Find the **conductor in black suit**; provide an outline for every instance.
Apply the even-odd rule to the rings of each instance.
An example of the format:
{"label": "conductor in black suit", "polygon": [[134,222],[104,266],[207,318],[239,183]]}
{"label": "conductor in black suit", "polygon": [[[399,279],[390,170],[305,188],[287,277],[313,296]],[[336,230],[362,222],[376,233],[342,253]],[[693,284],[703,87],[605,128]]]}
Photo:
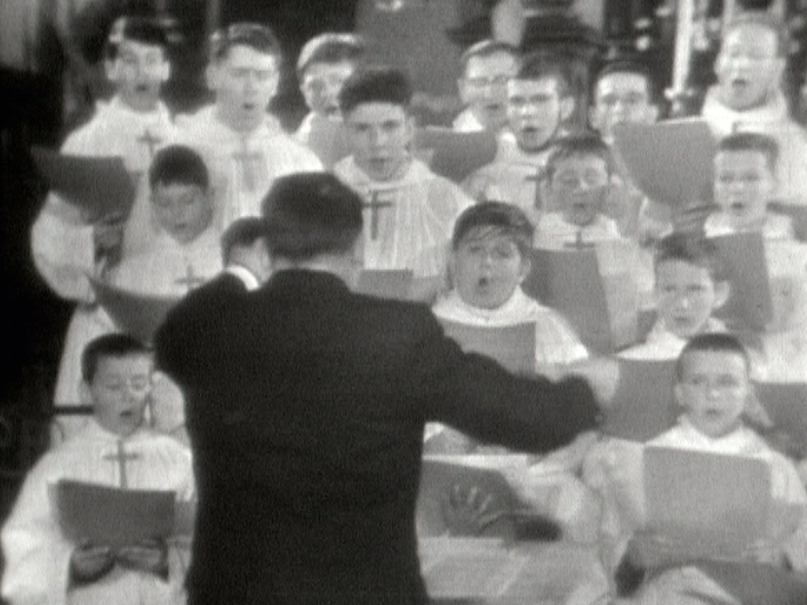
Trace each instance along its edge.
{"label": "conductor in black suit", "polygon": [[422,604],[428,601],[419,570],[415,518],[424,422],[444,421],[480,440],[535,452],[557,448],[597,424],[599,412],[591,386],[579,377],[559,381],[515,377],[483,357],[464,354],[445,334],[426,306],[359,295],[351,291],[363,264],[362,203],[359,197],[330,174],[310,173],[279,178],[263,201],[273,276],[255,293],[233,296],[225,308],[208,301],[222,298],[215,285],[195,291],[172,311],[156,337],[158,365],[178,382],[187,396],[187,422],[195,463],[199,500],[188,587],[190,604]]}

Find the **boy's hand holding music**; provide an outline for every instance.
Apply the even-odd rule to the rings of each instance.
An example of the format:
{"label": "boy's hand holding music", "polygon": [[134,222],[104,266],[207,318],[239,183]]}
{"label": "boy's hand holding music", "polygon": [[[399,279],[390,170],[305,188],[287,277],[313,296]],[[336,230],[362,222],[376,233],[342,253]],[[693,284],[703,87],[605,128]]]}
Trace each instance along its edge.
{"label": "boy's hand holding music", "polygon": [[606,409],[610,408],[617,390],[619,379],[619,364],[615,359],[607,358],[594,358],[571,363],[566,366],[562,376],[576,375],[585,379],[592,389],[601,408]]}
{"label": "boy's hand holding music", "polygon": [[71,575],[77,582],[84,583],[93,581],[103,575],[111,569],[115,562],[115,557],[114,552],[109,546],[94,544],[88,541],[82,541],[75,549],[71,555],[70,562]]}

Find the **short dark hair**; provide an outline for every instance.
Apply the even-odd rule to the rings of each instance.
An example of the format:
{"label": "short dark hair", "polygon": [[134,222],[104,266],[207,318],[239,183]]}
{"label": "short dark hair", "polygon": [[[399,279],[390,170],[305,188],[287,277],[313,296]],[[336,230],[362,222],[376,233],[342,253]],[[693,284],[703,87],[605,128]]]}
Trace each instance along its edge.
{"label": "short dark hair", "polygon": [[267,236],[267,227],[266,222],[262,217],[250,216],[235,219],[225,230],[220,239],[223,260],[225,267],[229,261],[232,251],[235,247],[248,247],[253,245],[258,240]]}
{"label": "short dark hair", "polygon": [[267,26],[249,22],[237,22],[218,30],[210,38],[210,57],[212,62],[218,62],[226,58],[231,48],[235,46],[246,46],[264,54],[273,56],[280,60],[282,53],[280,44],[272,29]]}
{"label": "short dark hair", "polygon": [[209,188],[209,174],[204,161],[198,153],[185,145],[171,145],[161,149],[155,154],[149,169],[149,183],[152,189],[159,184],[166,185],[176,183],[197,185],[205,191]]}
{"label": "short dark hair", "polygon": [[704,333],[696,335],[687,341],[676,361],[675,368],[675,381],[680,383],[683,379],[685,358],[690,354],[696,352],[717,352],[735,354],[743,358],[747,372],[751,371],[751,358],[746,348],[737,336],[727,333]]}
{"label": "short dark hair", "polygon": [[551,181],[558,163],[573,157],[586,156],[593,156],[602,160],[605,164],[609,175],[613,174],[616,168],[612,150],[602,139],[599,135],[591,132],[585,132],[577,134],[564,136],[556,140],[548,157],[545,168],[547,181]]}
{"label": "short dark hair", "polygon": [[101,360],[105,358],[114,358],[118,359],[135,355],[151,355],[151,349],[131,335],[120,333],[112,333],[97,337],[89,342],[82,352],[81,361],[82,379],[88,384],[92,382],[95,376]]}
{"label": "short dark hair", "polygon": [[104,53],[107,60],[113,61],[117,58],[120,46],[124,39],[160,47],[166,50],[173,39],[169,32],[171,25],[169,21],[161,20],[156,18],[141,16],[125,16],[118,19],[112,24],[104,48]]}
{"label": "short dark hair", "polygon": [[636,75],[642,78],[645,82],[648,101],[652,103],[655,97],[655,93],[653,81],[649,68],[645,64],[633,59],[627,59],[623,58],[613,60],[606,63],[599,69],[591,85],[591,94],[592,100],[596,100],[596,96],[599,84],[605,78],[613,74],[629,74]]}
{"label": "short dark hair", "polygon": [[505,42],[491,39],[484,39],[472,45],[463,52],[460,58],[460,63],[463,75],[471,58],[478,57],[488,57],[500,53],[510,54],[514,59],[518,59],[520,55],[519,49]]}
{"label": "short dark hair", "polygon": [[498,201],[485,201],[469,207],[462,212],[457,219],[454,228],[452,238],[452,248],[456,251],[469,233],[478,228],[486,228],[490,231],[512,238],[517,246],[522,257],[527,257],[531,248],[534,231],[534,227],[524,212],[515,205]]}
{"label": "short dark hair", "polygon": [[715,244],[701,233],[697,232],[682,232],[676,231],[662,238],[656,246],[654,257],[654,266],[656,273],[661,264],[673,261],[679,261],[706,269],[714,282],[721,282],[726,281],[727,277],[726,269],[720,258]]}
{"label": "short dark hair", "polygon": [[357,34],[349,33],[343,33],[327,32],[314,37],[305,43],[300,52],[296,66],[296,71],[298,78],[302,77],[309,65],[316,63],[332,64],[346,61],[357,63],[363,58],[366,48],[363,38]]}
{"label": "short dark hair", "polygon": [[752,25],[759,26],[768,30],[774,34],[776,38],[776,51],[778,57],[787,57],[789,38],[783,23],[779,18],[767,12],[763,11],[748,10],[742,11],[733,17],[724,25],[721,39],[724,43],[729,34],[734,30],[747,25]]}
{"label": "short dark hair", "polygon": [[735,132],[724,137],[719,140],[716,153],[727,152],[752,151],[759,152],[764,156],[768,166],[772,171],[776,170],[779,157],[779,146],[776,139],[768,135],[754,132]]}
{"label": "short dark hair", "polygon": [[388,103],[400,106],[408,110],[412,97],[412,88],[410,80],[403,70],[387,66],[372,66],[358,70],[348,78],[339,94],[339,106],[343,114],[349,114],[357,105],[365,103]]}
{"label": "short dark hair", "polygon": [[358,194],[330,174],[322,172],[292,174],[279,178],[275,181],[262,203],[262,212],[266,223],[268,248],[271,256],[298,261],[309,260],[321,254],[343,254],[351,250],[363,227],[363,203]]}
{"label": "short dark hair", "polygon": [[522,57],[517,71],[514,80],[523,80],[534,81],[549,78],[555,81],[558,95],[561,98],[571,95],[570,79],[567,70],[559,61],[538,53],[532,53]]}

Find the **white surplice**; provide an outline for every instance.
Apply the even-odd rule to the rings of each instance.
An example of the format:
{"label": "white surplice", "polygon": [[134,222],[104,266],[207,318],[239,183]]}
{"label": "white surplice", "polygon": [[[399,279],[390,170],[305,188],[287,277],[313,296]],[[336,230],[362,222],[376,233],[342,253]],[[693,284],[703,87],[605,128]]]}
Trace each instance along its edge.
{"label": "white surplice", "polygon": [[428,277],[444,275],[449,244],[455,221],[459,214],[474,203],[457,186],[447,179],[433,173],[419,160],[413,159],[401,179],[385,182],[374,181],[361,170],[351,156],[338,162],[332,170],[337,177],[360,194],[365,201],[364,222],[365,268],[378,270],[409,269],[418,277]]}
{"label": "white surplice", "polygon": [[[169,546],[170,575],[167,582],[154,575],[143,572],[114,570],[110,575],[85,587],[69,588],[69,559],[75,546],[63,534],[53,510],[49,488],[62,478],[111,487],[122,487],[121,462],[113,458],[118,452],[120,437],[103,429],[93,420],[75,437],[45,454],[28,474],[12,511],[3,527],[1,536],[5,566],[2,582],[2,596],[12,605],[62,605],[68,603],[85,605],[98,603],[171,605],[184,602],[183,581],[188,562],[188,549],[175,542]],[[125,461],[126,485],[129,489],[174,490],[178,502],[190,502],[195,496],[190,450],[169,437],[142,429],[122,440]]]}
{"label": "white surplice", "polygon": [[479,201],[499,201],[509,203],[519,207],[527,216],[533,225],[537,225],[542,213],[545,209],[541,194],[546,162],[551,152],[551,148],[532,153],[525,152],[518,145],[512,132],[506,130],[499,134],[497,141],[497,154],[492,162],[476,170],[463,181],[462,188],[472,198]]}

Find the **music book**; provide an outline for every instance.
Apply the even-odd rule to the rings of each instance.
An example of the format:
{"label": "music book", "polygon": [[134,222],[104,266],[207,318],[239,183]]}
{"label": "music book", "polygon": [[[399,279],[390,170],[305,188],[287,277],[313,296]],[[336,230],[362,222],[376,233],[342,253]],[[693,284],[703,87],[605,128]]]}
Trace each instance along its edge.
{"label": "music book", "polygon": [[803,572],[793,572],[771,564],[752,562],[703,561],[698,564],[699,568],[732,595],[741,603],[749,605],[802,605],[807,602],[807,575]]}
{"label": "music book", "polygon": [[619,358],[619,379],[612,405],[606,410],[603,431],[609,435],[633,441],[647,442],[673,426],[680,412],[673,396],[673,382],[675,367],[675,360],[663,361],[625,359]]}
{"label": "music book", "polygon": [[712,202],[713,174],[713,161],[716,149],[716,142],[706,121],[690,118],[679,120],[668,120],[648,125],[624,123],[615,125],[613,130],[615,147],[622,159],[634,183],[651,199],[668,205],[679,211],[696,201],[707,203]]}
{"label": "music book", "polygon": [[[755,382],[754,387],[756,397],[762,405],[773,423],[772,432],[782,434],[777,440],[785,449],[787,453],[799,459],[807,458],[807,382],[797,383],[783,383]],[[781,437],[786,441],[782,442]]]}
{"label": "music book", "polygon": [[146,344],[150,344],[157,330],[164,320],[171,309],[181,299],[170,297],[152,296],[134,292],[123,290],[113,285],[95,278],[90,278],[90,282],[99,303],[116,323],[120,329]]}
{"label": "music book", "polygon": [[365,270],[361,272],[355,289],[357,293],[383,298],[399,300],[406,300],[410,298],[413,280],[412,270]]}
{"label": "music book", "polygon": [[330,170],[334,164],[350,154],[350,149],[348,145],[346,128],[342,122],[329,119],[316,115],[312,119],[307,145],[318,157],[326,169]]}
{"label": "music book", "polygon": [[471,325],[438,318],[447,336],[457,342],[464,352],[478,353],[496,361],[504,368],[513,373],[525,375],[535,374],[536,323],[528,322],[513,325],[492,327]]}
{"label": "music book", "polygon": [[42,177],[47,181],[49,187],[71,204],[80,209],[87,222],[92,223],[114,218],[122,220],[128,216],[134,202],[135,194],[135,185],[130,174],[126,170],[120,157],[90,157],[61,154],[57,151],[35,146],[30,151],[35,164]]}
{"label": "music book", "polygon": [[[772,505],[770,468],[764,460],[747,457],[709,453],[647,445],[643,455],[643,484],[645,507],[645,529],[635,537],[640,563],[649,566],[680,563],[697,559],[727,559],[742,558],[749,549],[767,536]],[[654,535],[666,541],[660,548],[653,539]]]}
{"label": "music book", "polygon": [[769,209],[773,212],[789,216],[791,219],[793,228],[797,239],[801,241],[807,241],[807,206],[775,202],[769,204]]}
{"label": "music book", "polygon": [[174,501],[176,492],[160,490],[136,490],[122,489],[69,480],[60,480],[53,486],[55,511],[64,535],[75,542],[84,540],[116,548],[135,545],[144,541],[169,538],[174,532],[175,522]]}
{"label": "music book", "polygon": [[495,135],[487,131],[475,132],[459,132],[446,128],[429,127],[416,130],[414,140],[415,155],[424,159],[432,171],[456,183],[460,183],[471,173],[494,160],[497,152],[497,143]]}
{"label": "music book", "polygon": [[760,232],[743,232],[717,236],[711,239],[717,248],[718,254],[725,266],[730,286],[729,298],[721,308],[714,314],[731,322],[739,321],[741,325],[754,330],[762,330],[773,319],[773,305],[768,268],[763,237]]}
{"label": "music book", "polygon": [[[416,511],[418,536],[473,535],[487,537],[498,537],[512,539],[515,535],[513,513],[521,507],[519,499],[506,477],[507,472],[526,467],[525,457],[521,455],[485,457],[481,456],[449,456],[429,455],[423,457]],[[488,509],[492,514],[482,527],[471,530],[459,524],[451,515],[452,492],[468,493],[473,488],[478,489],[484,498],[490,498]]]}
{"label": "music book", "polygon": [[631,273],[631,263],[626,260],[629,255],[628,250],[621,241],[613,244],[599,244],[595,247],[560,249],[533,249],[531,257],[531,271],[522,285],[525,292],[543,304],[558,310],[572,325],[589,350],[598,354],[611,354],[636,342],[638,331],[639,302],[637,285]]}

